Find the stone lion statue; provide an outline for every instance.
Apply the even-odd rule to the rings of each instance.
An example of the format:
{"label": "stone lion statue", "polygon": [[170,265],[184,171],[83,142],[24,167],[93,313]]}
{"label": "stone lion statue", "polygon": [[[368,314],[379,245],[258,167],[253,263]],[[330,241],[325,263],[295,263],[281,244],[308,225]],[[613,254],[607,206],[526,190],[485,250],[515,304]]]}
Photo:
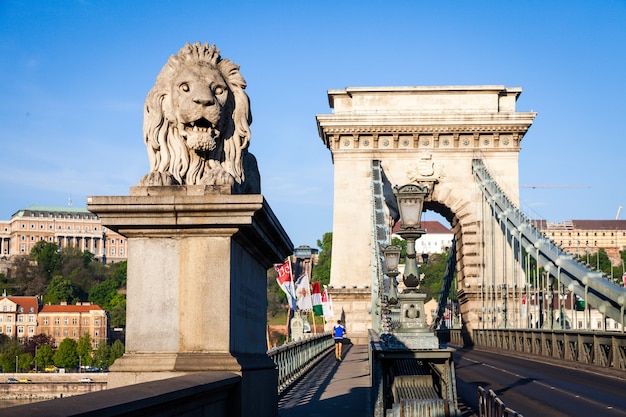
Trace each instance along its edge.
{"label": "stone lion statue", "polygon": [[252,121],[249,99],[245,91],[246,83],[239,71],[239,66],[227,59],[222,59],[216,46],[198,43],[192,45],[188,43],[175,55],[171,56],[157,77],[155,85],[148,94],[145,102],[143,132],[150,165],[150,172],[141,179],[139,186],[196,185],[230,185],[234,193],[260,193],[260,180],[255,158],[247,150],[250,140],[250,125]]}

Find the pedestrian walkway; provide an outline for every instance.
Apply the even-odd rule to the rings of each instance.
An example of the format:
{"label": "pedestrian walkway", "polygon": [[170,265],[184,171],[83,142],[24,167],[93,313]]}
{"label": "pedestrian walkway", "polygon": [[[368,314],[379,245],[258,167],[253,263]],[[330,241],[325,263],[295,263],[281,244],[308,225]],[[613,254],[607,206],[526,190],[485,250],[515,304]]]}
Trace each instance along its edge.
{"label": "pedestrian walkway", "polygon": [[350,345],[344,347],[344,359],[340,362],[336,361],[333,352],[328,355],[279,399],[279,417],[329,417],[333,416],[350,417],[372,416],[370,396],[370,390],[371,384],[369,370],[368,345]]}

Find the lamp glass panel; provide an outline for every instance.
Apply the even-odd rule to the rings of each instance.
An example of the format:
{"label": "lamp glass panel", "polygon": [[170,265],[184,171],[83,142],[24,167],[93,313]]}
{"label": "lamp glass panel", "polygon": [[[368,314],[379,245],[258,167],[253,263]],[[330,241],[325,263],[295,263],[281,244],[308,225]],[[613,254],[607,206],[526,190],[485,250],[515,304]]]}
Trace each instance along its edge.
{"label": "lamp glass panel", "polygon": [[401,215],[401,219],[403,227],[408,228],[420,228],[421,224],[421,215],[422,211],[423,199],[417,198],[399,198],[399,203]]}
{"label": "lamp glass panel", "polygon": [[386,265],[388,270],[396,270],[398,266],[399,260],[399,253],[387,253],[385,259]]}

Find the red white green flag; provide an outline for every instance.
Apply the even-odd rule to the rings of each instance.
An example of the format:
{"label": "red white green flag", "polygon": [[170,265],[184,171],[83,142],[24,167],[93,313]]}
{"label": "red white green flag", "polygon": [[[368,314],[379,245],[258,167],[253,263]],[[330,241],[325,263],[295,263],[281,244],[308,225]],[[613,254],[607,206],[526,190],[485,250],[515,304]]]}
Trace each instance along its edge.
{"label": "red white green flag", "polygon": [[312,290],[312,304],[314,313],[318,316],[322,316],[323,314],[322,299],[320,291],[320,284],[319,282],[315,282],[311,284]]}
{"label": "red white green flag", "polygon": [[326,321],[327,320],[333,318],[334,316],[331,297],[328,293],[328,290],[326,286],[325,287],[321,297],[322,299],[323,315]]}

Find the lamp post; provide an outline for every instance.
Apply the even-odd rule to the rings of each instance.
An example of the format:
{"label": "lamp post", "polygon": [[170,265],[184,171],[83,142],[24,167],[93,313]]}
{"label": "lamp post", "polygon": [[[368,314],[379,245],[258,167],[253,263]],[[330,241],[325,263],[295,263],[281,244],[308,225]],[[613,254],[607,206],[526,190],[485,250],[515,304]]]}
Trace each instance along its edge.
{"label": "lamp post", "polygon": [[400,246],[392,245],[387,245],[383,250],[384,260],[385,258],[386,273],[389,277],[389,288],[387,294],[389,304],[396,305],[398,301],[397,279],[396,278],[399,274],[398,267],[401,250]]}
{"label": "lamp post", "polygon": [[[399,323],[393,334],[403,347],[422,349],[423,348],[438,348],[439,344],[438,340],[428,326],[424,306],[426,295],[419,291],[420,277],[419,268],[416,258],[415,241],[427,232],[421,228],[421,217],[424,199],[428,193],[428,187],[414,184],[394,187],[394,194],[397,200],[400,214],[401,226],[397,233],[407,242],[405,265],[403,276],[403,281],[405,288],[402,293],[397,295],[397,302],[399,306]],[[395,282],[394,269],[399,259],[399,251],[393,248],[387,247],[384,252],[386,261],[392,263],[387,265],[387,270],[393,283]],[[390,301],[393,296],[392,286],[390,286]]]}

